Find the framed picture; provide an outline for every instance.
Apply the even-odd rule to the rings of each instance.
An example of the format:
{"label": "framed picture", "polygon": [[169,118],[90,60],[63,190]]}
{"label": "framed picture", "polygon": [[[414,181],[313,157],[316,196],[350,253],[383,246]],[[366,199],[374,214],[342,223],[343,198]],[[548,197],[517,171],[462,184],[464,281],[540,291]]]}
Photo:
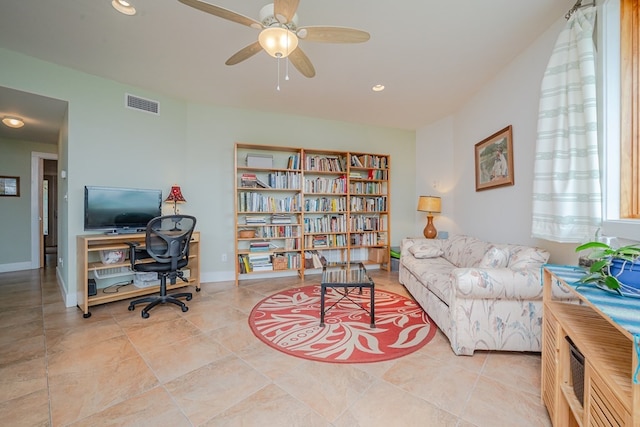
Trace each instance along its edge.
{"label": "framed picture", "polygon": [[0,176],[0,197],[20,197],[20,177],[14,176]]}
{"label": "framed picture", "polygon": [[514,185],[513,145],[512,142],[512,126],[511,125],[499,131],[480,142],[475,145],[475,161],[476,183],[476,191],[479,191],[503,186]]}

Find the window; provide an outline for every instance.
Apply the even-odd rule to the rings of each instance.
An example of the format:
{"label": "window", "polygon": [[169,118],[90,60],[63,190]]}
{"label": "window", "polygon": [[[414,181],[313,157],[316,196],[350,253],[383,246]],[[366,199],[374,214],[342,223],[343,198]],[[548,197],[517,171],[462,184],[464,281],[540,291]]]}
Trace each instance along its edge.
{"label": "window", "polygon": [[601,9],[598,41],[600,56],[602,99],[600,115],[602,138],[605,142],[603,152],[604,222],[603,231],[605,235],[622,237],[640,241],[640,86],[640,21],[639,0],[606,0]]}
{"label": "window", "polygon": [[639,6],[640,0],[622,0],[620,10],[620,56],[621,114],[620,139],[621,143],[620,154],[620,218],[640,218],[640,135],[639,131],[640,119],[640,89],[639,85],[640,71],[640,50],[639,46],[640,38],[640,13]]}

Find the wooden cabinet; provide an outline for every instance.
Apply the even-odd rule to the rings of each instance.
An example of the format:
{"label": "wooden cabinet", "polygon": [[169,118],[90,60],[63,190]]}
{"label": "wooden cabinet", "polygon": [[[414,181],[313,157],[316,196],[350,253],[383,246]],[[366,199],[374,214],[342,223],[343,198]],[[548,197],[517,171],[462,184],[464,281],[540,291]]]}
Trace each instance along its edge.
{"label": "wooden cabinet", "polygon": [[[640,299],[620,297],[608,291],[585,286],[576,289],[575,283],[585,272],[579,267],[546,265],[543,272],[544,308],[542,358],[542,399],[548,411],[554,426],[640,426],[640,393],[638,360],[640,337],[640,321],[637,314],[640,310]],[[570,345],[567,336],[584,357],[583,370],[570,351]],[[576,390],[581,388],[583,392],[582,403]]]}
{"label": "wooden cabinet", "polygon": [[235,193],[236,200],[235,225],[236,285],[240,278],[253,274],[277,271],[295,271],[303,278],[306,270],[316,270],[319,266],[311,261],[313,253],[335,262],[356,261],[379,264],[389,270],[390,223],[389,214],[389,186],[390,156],[376,154],[235,143]]}
{"label": "wooden cabinet", "polygon": [[[128,257],[129,249],[127,242],[138,242],[143,248],[145,244],[145,234],[141,233],[116,235],[94,234],[77,236],[78,294],[78,306],[83,312],[85,318],[90,317],[89,307],[97,305],[155,293],[159,292],[159,284],[140,284],[136,286],[133,282],[134,274],[130,268],[130,262]],[[201,234],[195,231],[192,235],[189,252],[189,263],[184,270],[188,270],[188,283],[178,280],[175,285],[167,284],[167,290],[193,285],[199,292],[200,288],[199,243]],[[93,295],[89,295],[88,285],[90,278],[96,281],[97,293]]]}

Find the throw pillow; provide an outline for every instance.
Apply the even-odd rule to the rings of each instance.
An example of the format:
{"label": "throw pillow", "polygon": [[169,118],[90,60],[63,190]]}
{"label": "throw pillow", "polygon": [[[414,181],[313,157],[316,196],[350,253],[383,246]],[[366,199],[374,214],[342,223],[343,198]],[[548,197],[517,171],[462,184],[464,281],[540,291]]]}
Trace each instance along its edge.
{"label": "throw pillow", "polygon": [[484,256],[479,265],[480,268],[503,268],[507,267],[509,259],[509,252],[507,248],[502,248],[492,247]]}
{"label": "throw pillow", "polygon": [[439,248],[431,245],[419,244],[410,247],[409,251],[415,258],[420,259],[433,258],[441,256],[444,252]]}

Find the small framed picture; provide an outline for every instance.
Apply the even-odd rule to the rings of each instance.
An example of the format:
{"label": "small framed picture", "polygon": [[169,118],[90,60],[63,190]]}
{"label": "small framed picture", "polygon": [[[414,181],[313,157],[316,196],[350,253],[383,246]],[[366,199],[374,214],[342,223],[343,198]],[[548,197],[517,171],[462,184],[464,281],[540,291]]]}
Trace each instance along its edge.
{"label": "small framed picture", "polygon": [[513,155],[512,132],[512,126],[510,125],[488,137],[475,145],[475,161],[476,183],[476,191],[484,190],[503,186],[514,185],[514,172]]}
{"label": "small framed picture", "polygon": [[20,177],[14,176],[0,176],[0,197],[20,197]]}

